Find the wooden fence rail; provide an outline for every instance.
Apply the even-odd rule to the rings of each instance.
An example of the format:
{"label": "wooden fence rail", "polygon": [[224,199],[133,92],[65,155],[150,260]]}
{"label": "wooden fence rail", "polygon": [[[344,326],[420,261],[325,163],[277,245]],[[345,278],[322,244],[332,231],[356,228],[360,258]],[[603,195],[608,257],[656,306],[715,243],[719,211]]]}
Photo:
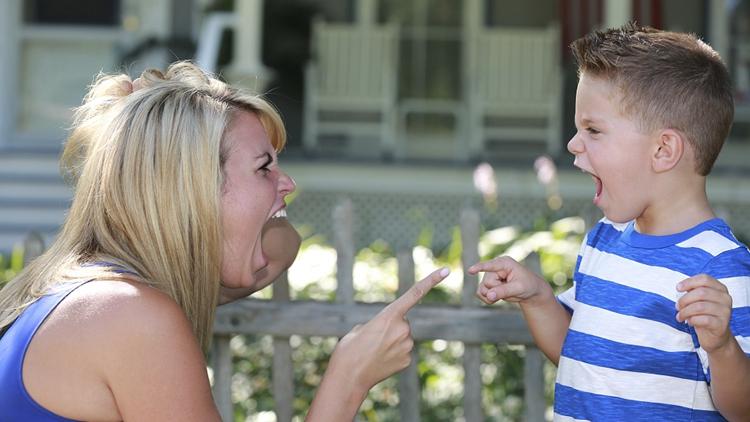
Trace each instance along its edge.
{"label": "wooden fence rail", "polygon": [[[232,357],[229,345],[231,336],[239,334],[269,334],[273,336],[273,391],[278,422],[290,422],[293,415],[293,372],[289,339],[291,335],[343,337],[354,325],[366,322],[384,307],[384,303],[358,303],[354,301],[353,274],[354,259],[353,222],[355,215],[350,201],[344,201],[333,209],[335,225],[334,243],[337,253],[337,286],[335,302],[305,301],[290,301],[288,281],[284,276],[273,285],[273,300],[248,299],[221,306],[217,313],[212,361],[214,372],[214,395],[224,421],[233,421],[231,394]],[[464,271],[478,260],[479,216],[475,210],[466,210],[461,213],[460,225],[463,248],[462,256],[464,280],[460,305],[418,305],[407,314],[415,341],[439,339],[464,342],[464,417],[467,422],[484,421],[482,408],[481,343],[526,345],[524,377],[525,421],[544,421],[545,408],[543,369],[544,357],[535,346],[519,310],[479,306],[480,302],[474,297],[477,279]],[[421,393],[416,369],[417,355],[415,347],[413,363],[398,375],[399,410],[401,421],[418,422]],[[397,252],[398,272],[398,293],[402,293],[415,282],[414,265],[411,250]],[[532,255],[526,263],[539,270],[538,256]]]}

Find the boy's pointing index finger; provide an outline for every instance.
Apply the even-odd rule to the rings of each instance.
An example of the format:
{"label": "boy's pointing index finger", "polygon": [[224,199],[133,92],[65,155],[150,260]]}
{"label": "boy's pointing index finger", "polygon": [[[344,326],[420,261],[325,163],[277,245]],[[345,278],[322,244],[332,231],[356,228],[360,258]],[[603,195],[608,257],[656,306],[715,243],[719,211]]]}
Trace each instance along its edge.
{"label": "boy's pointing index finger", "polygon": [[401,296],[385,307],[384,311],[387,313],[394,313],[402,317],[423,298],[429,291],[432,288],[444,279],[450,272],[447,267],[435,271],[425,278],[416,283]]}

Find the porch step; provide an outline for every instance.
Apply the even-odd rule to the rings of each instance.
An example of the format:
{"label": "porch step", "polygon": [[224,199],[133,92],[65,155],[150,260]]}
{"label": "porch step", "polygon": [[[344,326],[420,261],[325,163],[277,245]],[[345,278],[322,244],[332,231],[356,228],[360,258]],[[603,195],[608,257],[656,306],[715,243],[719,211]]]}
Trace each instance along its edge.
{"label": "porch step", "polygon": [[20,245],[30,232],[35,231],[42,235],[47,246],[56,234],[64,218],[72,196],[72,191],[63,181],[59,173],[58,160],[59,152],[54,150],[1,150],[0,155],[0,253],[7,255],[16,245]]}
{"label": "porch step", "polygon": [[37,180],[22,178],[15,179],[11,178],[3,178],[0,174],[0,203],[12,204],[13,203],[22,203],[25,201],[47,201],[61,203],[66,203],[72,196],[72,191],[60,180]]}
{"label": "porch step", "polygon": [[0,153],[0,179],[28,178],[32,178],[36,179],[40,178],[47,179],[60,179],[60,177],[57,154],[41,153],[36,154],[26,153]]}

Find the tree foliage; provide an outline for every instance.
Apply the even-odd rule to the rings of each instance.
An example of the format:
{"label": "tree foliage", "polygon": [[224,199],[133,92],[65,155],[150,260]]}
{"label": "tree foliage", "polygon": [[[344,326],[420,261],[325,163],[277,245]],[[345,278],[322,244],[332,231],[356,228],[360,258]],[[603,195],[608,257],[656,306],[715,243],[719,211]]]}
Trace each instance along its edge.
{"label": "tree foliage", "polygon": [[[573,269],[584,231],[584,222],[576,217],[551,222],[539,221],[532,228],[504,227],[483,232],[479,247],[482,260],[506,254],[523,261],[532,251],[539,255],[542,274],[558,292],[570,286]],[[419,357],[418,374],[422,394],[419,410],[424,421],[453,421],[461,419],[463,394],[462,343],[435,340],[421,342],[417,345]],[[237,336],[231,343],[234,359],[233,389],[236,421],[257,421],[274,420],[270,369],[273,349],[271,336]],[[483,410],[488,420],[523,420],[523,366],[525,350],[523,346],[503,344],[483,344],[481,351],[482,360]],[[292,299],[332,301],[335,295],[336,251],[319,236],[304,242],[297,260],[288,273]],[[397,265],[394,251],[382,241],[377,241],[357,253],[354,269],[355,300],[367,302],[387,302],[396,298],[397,280]],[[293,348],[294,398],[295,420],[303,420],[336,342],[335,338],[292,336],[290,342]],[[452,243],[439,250],[432,250],[428,236],[421,236],[413,252],[417,279],[421,278],[438,266],[450,266],[452,274],[429,293],[424,302],[453,304],[460,303],[462,276],[460,233],[455,227]],[[399,421],[397,376],[388,379],[374,387],[360,409],[360,419],[366,421]],[[548,405],[551,401],[554,369],[551,365],[546,369]],[[258,297],[271,298],[271,289],[258,292]]]}

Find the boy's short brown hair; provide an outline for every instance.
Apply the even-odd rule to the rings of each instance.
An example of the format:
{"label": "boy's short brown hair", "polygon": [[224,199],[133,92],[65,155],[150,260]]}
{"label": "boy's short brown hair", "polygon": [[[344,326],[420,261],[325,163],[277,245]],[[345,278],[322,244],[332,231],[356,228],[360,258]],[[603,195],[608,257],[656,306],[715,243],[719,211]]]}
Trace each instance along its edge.
{"label": "boy's short brown hair", "polygon": [[617,87],[621,96],[621,111],[626,115],[637,120],[641,130],[650,131],[660,128],[671,128],[679,131],[685,136],[695,152],[696,172],[704,176],[709,173],[731,128],[734,112],[734,104],[730,76],[719,54],[693,34],[678,33],[640,27],[632,23],[619,28],[593,32],[573,42],[571,46],[580,73],[608,79]]}

